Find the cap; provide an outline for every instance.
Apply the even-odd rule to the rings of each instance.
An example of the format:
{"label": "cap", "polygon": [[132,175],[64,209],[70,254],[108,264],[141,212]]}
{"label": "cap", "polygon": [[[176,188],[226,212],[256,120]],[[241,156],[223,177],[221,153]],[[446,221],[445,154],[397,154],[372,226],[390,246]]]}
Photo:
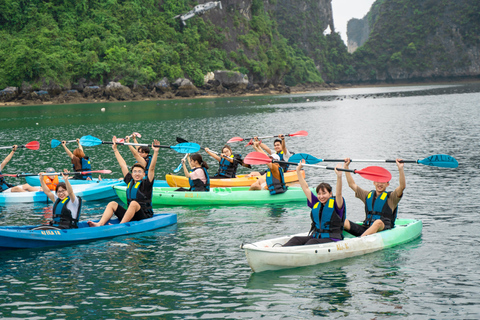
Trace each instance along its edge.
{"label": "cap", "polygon": [[56,171],[52,168],[50,167],[46,169],[46,173],[53,173]]}
{"label": "cap", "polygon": [[279,161],[280,161],[280,158],[278,154],[274,153],[269,156],[274,160]]}

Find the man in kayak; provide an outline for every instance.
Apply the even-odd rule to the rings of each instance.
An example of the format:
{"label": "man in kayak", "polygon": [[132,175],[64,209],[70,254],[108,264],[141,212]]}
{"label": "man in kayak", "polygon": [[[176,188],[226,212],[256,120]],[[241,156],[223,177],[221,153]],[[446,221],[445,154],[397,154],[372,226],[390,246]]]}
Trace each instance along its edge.
{"label": "man in kayak", "polygon": [[[279,163],[275,162],[267,163],[268,169],[265,173],[265,176],[259,177],[256,182],[252,184],[249,190],[260,190],[265,189],[269,190],[271,195],[285,193],[287,190],[284,177],[284,172],[282,168]],[[255,138],[254,145],[253,143],[254,148],[257,152],[266,153],[261,147],[262,143]],[[273,160],[279,161],[280,157],[276,154],[271,154],[270,157]]]}
{"label": "man in kayak", "polygon": [[4,177],[1,173],[3,169],[8,163],[12,158],[18,147],[17,145],[14,145],[11,152],[0,164],[0,193],[17,192],[34,192],[39,191],[39,189],[31,186],[29,184],[25,184],[16,186],[7,183]]}
{"label": "man in kayak", "polygon": [[[40,177],[45,183],[49,190],[54,191],[56,190],[56,188],[59,183],[58,175],[43,175],[43,178],[41,175]],[[50,167],[46,169],[46,173],[53,173],[56,171],[52,168]]]}
{"label": "man in kayak", "polygon": [[108,204],[99,222],[87,221],[90,227],[104,226],[109,221],[114,214],[117,216],[121,223],[125,223],[131,221],[137,221],[153,217],[153,212],[151,203],[154,181],[155,167],[157,160],[158,154],[160,147],[153,147],[160,144],[158,140],[154,140],[152,147],[154,151],[147,178],[145,178],[145,169],[140,163],[136,163],[132,166],[131,173],[129,171],[125,161],[118,151],[116,141],[115,135],[112,140],[113,142],[112,148],[124,176],[124,181],[127,185],[127,191],[126,189],[128,207],[126,209],[119,205],[117,202],[113,201]]}
{"label": "man in kayak", "polygon": [[[288,160],[292,154],[289,152],[286,146],[285,140],[285,136],[283,134],[279,134],[281,135],[278,135],[279,139],[275,139],[274,142],[274,148],[275,154],[279,155],[280,161],[288,161]],[[260,143],[260,145],[269,155],[273,153],[272,152],[270,148],[263,143]],[[282,163],[280,165],[283,169],[285,173],[289,168],[289,165],[287,164]]]}
{"label": "man in kayak", "polygon": [[298,164],[296,170],[299,182],[307,198],[307,203],[311,210],[310,216],[312,221],[311,225],[311,229],[308,236],[297,236],[293,237],[286,243],[283,246],[309,245],[343,240],[343,231],[346,214],[346,208],[344,199],[342,195],[342,171],[334,170],[337,176],[336,193],[333,197],[332,188],[328,183],[320,183],[316,188],[316,196],[310,189],[301,171],[305,160]]}
{"label": "man in kayak", "polygon": [[[393,229],[397,214],[398,204],[402,197],[406,184],[404,169],[404,164],[401,159],[396,159],[396,163],[399,171],[399,185],[393,192],[386,192],[386,188],[389,186],[389,182],[373,182],[376,190],[367,191],[359,187],[355,182],[352,176],[349,172],[345,173],[349,187],[355,192],[355,196],[364,202],[366,217],[362,225],[357,224],[348,220],[345,221],[344,229],[351,234],[357,236],[366,236],[384,230]],[[350,159],[346,157],[344,167],[345,169],[349,169]]]}

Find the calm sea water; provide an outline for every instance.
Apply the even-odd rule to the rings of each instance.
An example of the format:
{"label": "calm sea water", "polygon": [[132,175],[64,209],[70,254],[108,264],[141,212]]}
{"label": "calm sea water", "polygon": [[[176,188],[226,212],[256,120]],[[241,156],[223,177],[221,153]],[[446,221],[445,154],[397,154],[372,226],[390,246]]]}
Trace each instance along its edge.
{"label": "calm sea water", "polygon": [[[310,225],[308,209],[305,204],[288,204],[280,206],[208,207],[191,208],[185,207],[158,208],[158,212],[176,212],[179,224],[152,232],[77,245],[38,250],[0,252],[0,319],[257,319],[298,319],[313,318],[348,319],[480,319],[479,232],[478,201],[480,181],[479,124],[480,84],[452,84],[441,85],[346,89],[297,95],[49,106],[0,107],[0,145],[23,144],[33,140],[41,141],[41,150],[20,150],[4,169],[4,173],[39,172],[50,166],[58,170],[70,167],[69,159],[61,147],[50,149],[50,139],[69,140],[89,134],[108,141],[113,135],[124,136],[135,131],[142,133],[141,142],[150,142],[156,137],[162,144],[175,145],[177,136],[217,151],[233,136],[251,137],[308,130],[309,136],[288,138],[287,144],[292,151],[309,153],[319,158],[404,159],[423,159],[433,154],[444,153],[455,157],[461,165],[455,170],[411,164],[405,166],[407,188],[399,208],[399,217],[421,219],[424,224],[422,237],[408,244],[363,256],[316,266],[253,274],[240,247],[242,243],[306,231]],[[0,225],[39,224],[49,217],[52,207],[45,204],[0,205]],[[93,161],[93,169],[111,169],[114,173],[108,177],[120,177],[120,170],[109,145],[84,148]],[[156,175],[158,180],[177,167],[183,155],[162,148]],[[363,220],[363,204],[356,199],[344,180],[344,194],[350,220]],[[328,170],[306,168],[307,181],[312,187],[321,182],[335,183],[335,174]],[[99,218],[107,202],[84,202],[83,219]],[[384,164],[392,173],[391,189],[398,185],[398,173],[395,164]],[[135,162],[127,147],[119,147],[129,166]],[[244,155],[251,151],[241,143],[232,144],[234,151]],[[372,188],[371,182],[355,176],[356,183],[364,188]],[[360,169],[371,164],[353,163],[352,168]],[[207,159],[215,173],[217,166],[212,159]],[[1,160],[9,153],[5,150],[0,150]],[[21,179],[11,179],[16,183],[24,183]]]}

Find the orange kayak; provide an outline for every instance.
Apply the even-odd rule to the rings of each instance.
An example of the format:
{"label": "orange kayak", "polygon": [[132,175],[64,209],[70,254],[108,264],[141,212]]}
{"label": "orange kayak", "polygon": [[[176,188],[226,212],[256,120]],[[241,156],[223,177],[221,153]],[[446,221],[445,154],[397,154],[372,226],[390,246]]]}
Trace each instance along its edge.
{"label": "orange kayak", "polygon": [[[210,185],[212,188],[219,187],[243,187],[252,185],[260,176],[249,177],[246,175],[237,175],[237,178],[225,179],[210,179]],[[188,178],[181,176],[170,174],[166,174],[166,180],[167,184],[171,187],[180,187],[189,188]],[[299,181],[295,170],[287,171],[284,175],[285,183],[289,183]],[[304,171],[302,170],[303,177],[305,177]]]}

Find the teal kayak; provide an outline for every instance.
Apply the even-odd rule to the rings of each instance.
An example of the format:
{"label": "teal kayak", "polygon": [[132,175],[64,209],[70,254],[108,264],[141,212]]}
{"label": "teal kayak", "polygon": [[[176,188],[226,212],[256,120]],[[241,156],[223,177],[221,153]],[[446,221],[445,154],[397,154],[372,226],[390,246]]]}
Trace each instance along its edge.
{"label": "teal kayak", "polygon": [[242,245],[241,248],[245,250],[247,260],[253,272],[260,272],[268,270],[275,270],[313,265],[356,256],[365,254],[406,243],[419,237],[422,232],[422,222],[418,220],[406,219],[396,219],[394,228],[363,237],[355,237],[344,231],[344,240],[340,241],[314,245],[292,246],[282,247],[292,236],[306,236],[307,233],[293,235]]}
{"label": "teal kayak", "polygon": [[[272,195],[266,190],[249,191],[249,187],[239,187],[211,188],[211,192],[196,192],[186,191],[188,192],[174,191],[179,188],[162,187],[158,188],[154,186],[152,197],[152,205],[157,206],[163,206],[167,205],[176,206],[221,205],[267,204],[272,204],[290,202],[307,201],[306,197],[303,191],[300,187],[289,187],[285,193]],[[126,204],[126,187],[118,186],[113,186],[119,198]],[[313,188],[310,189],[315,192]]]}

